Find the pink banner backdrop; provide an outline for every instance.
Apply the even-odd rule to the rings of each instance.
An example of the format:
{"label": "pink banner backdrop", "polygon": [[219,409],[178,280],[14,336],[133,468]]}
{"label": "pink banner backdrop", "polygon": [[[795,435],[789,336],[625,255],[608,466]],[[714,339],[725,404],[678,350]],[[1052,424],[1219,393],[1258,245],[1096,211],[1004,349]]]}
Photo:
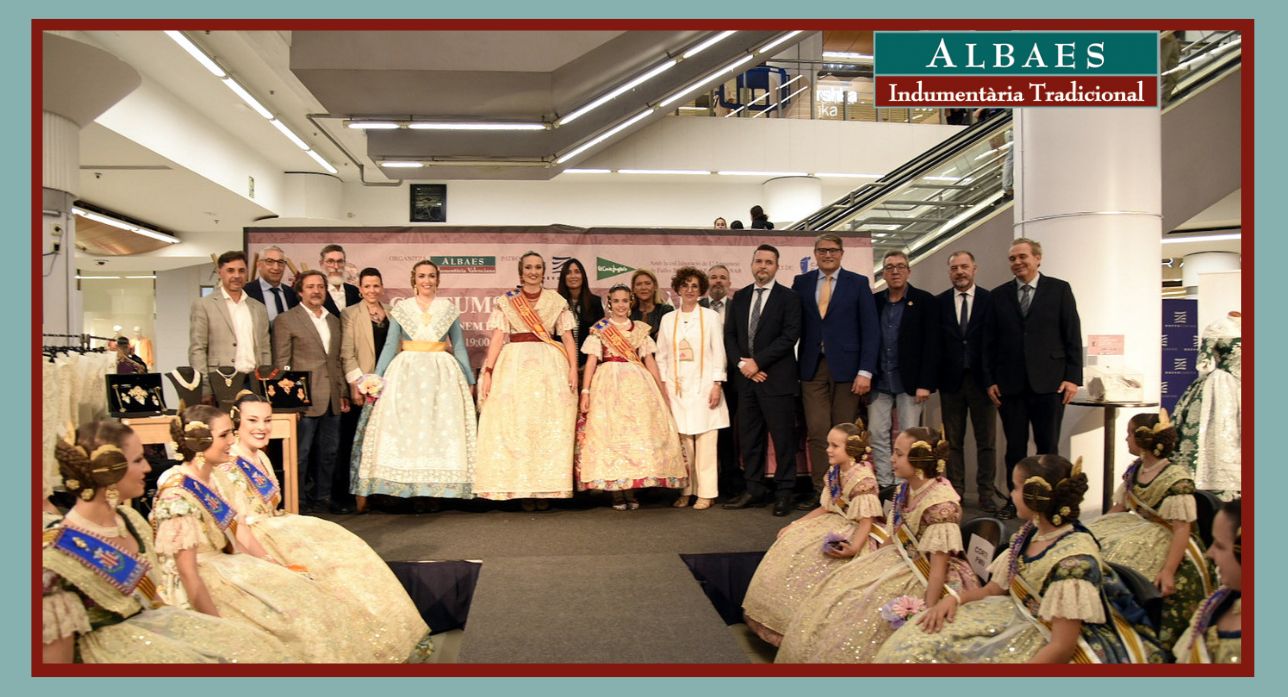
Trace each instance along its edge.
{"label": "pink banner backdrop", "polygon": [[[495,298],[518,284],[517,259],[530,249],[543,255],[547,262],[546,288],[556,288],[561,268],[571,258],[579,259],[588,272],[591,290],[600,295],[615,283],[629,283],[633,270],[648,269],[658,277],[665,297],[672,298],[669,279],[677,268],[694,265],[704,271],[716,263],[728,266],[735,290],[752,282],[750,263],[755,247],[765,242],[780,249],[779,283],[789,285],[797,274],[816,268],[812,254],[813,235],[754,230],[722,232],[707,230],[547,227],[319,228],[246,228],[246,250],[253,260],[258,252],[271,244],[280,247],[296,269],[320,268],[320,249],[327,244],[341,244],[346,252],[348,281],[356,284],[359,270],[373,266],[381,271],[388,300],[411,296],[410,268],[425,257],[436,261],[441,271],[439,295],[457,303],[472,365],[480,367],[490,338],[485,328]],[[869,276],[873,261],[870,239],[863,235],[841,235],[845,240],[844,267]]]}

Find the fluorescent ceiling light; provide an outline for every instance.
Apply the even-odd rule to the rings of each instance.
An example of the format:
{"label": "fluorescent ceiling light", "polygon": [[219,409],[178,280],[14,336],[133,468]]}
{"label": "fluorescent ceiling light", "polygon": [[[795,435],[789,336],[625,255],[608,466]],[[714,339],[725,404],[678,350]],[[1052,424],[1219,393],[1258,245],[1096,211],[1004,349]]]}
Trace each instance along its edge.
{"label": "fluorescent ceiling light", "polygon": [[711,110],[706,107],[688,106],[681,106],[678,110],[685,111],[692,111],[707,112]]}
{"label": "fluorescent ceiling light", "polygon": [[127,275],[123,278],[128,279],[154,279],[156,278],[155,274],[149,274],[147,275]]}
{"label": "fluorescent ceiling light", "polygon": [[676,65],[678,61],[674,59],[669,59],[650,70],[627,82],[598,98],[566,115],[558,121],[555,125],[562,126],[570,123],[594,109],[631,90]]}
{"label": "fluorescent ceiling light", "polygon": [[653,113],[654,109],[651,107],[644,111],[577,147],[555,160],[556,164],[562,164],[613,136],[647,117]]}
{"label": "fluorescent ceiling light", "polygon": [[225,77],[222,82],[255,111],[263,117],[267,119],[273,119],[273,114],[266,108],[242,86],[230,77]]}
{"label": "fluorescent ceiling light", "polygon": [[387,121],[349,121],[346,125],[349,129],[364,130],[393,130],[401,127],[398,123]]}
{"label": "fluorescent ceiling light", "polygon": [[424,166],[422,162],[414,161],[382,161],[379,166],[393,168],[420,168]]}
{"label": "fluorescent ceiling light", "polygon": [[689,59],[697,55],[708,48],[721,41],[731,36],[737,32],[733,31],[724,31],[705,40],[687,51],[683,55],[683,59]]}
{"label": "fluorescent ceiling light", "polygon": [[923,179],[930,181],[939,181],[955,183],[962,179],[960,177],[948,176],[924,176]]}
{"label": "fluorescent ceiling light", "polygon": [[824,51],[822,55],[824,59],[844,60],[853,61],[870,61],[874,59],[872,55],[853,52],[829,51]]}
{"label": "fluorescent ceiling light", "polygon": [[748,176],[771,177],[805,177],[810,175],[804,172],[784,172],[762,171],[718,171],[717,174],[727,176]]}
{"label": "fluorescent ceiling light", "polygon": [[1241,239],[1241,232],[1237,233],[1232,233],[1208,235],[1200,235],[1183,237],[1179,236],[1174,237],[1170,236],[1166,237],[1162,240],[1162,244],[1181,244],[1195,242],[1207,242],[1237,240]]}
{"label": "fluorescent ceiling light", "polygon": [[659,175],[709,175],[711,171],[703,170],[660,169],[621,169],[617,170],[619,174],[637,174],[648,175],[652,174]]}
{"label": "fluorescent ceiling light", "polygon": [[878,179],[884,176],[884,174],[860,173],[817,173],[812,176],[823,178],[863,178]]}
{"label": "fluorescent ceiling light", "polygon": [[284,124],[279,119],[273,119],[269,122],[278,130],[302,150],[308,151],[311,147],[300,138]]}
{"label": "fluorescent ceiling light", "polygon": [[76,280],[119,280],[123,277],[114,275],[99,275],[87,276],[77,275]]}
{"label": "fluorescent ceiling light", "polygon": [[326,170],[332,174],[337,174],[337,169],[333,166],[325,159],[315,151],[308,149],[307,154]]}
{"label": "fluorescent ceiling light", "polygon": [[607,169],[583,168],[581,169],[565,169],[562,173],[571,174],[609,174],[613,170]]}
{"label": "fluorescent ceiling light", "polygon": [[547,128],[545,123],[480,122],[437,122],[417,121],[409,123],[407,127],[414,130],[460,130],[465,131],[469,130],[484,131],[539,131]]}
{"label": "fluorescent ceiling light", "polygon": [[188,38],[180,32],[167,30],[163,32],[174,41],[210,72],[221,79],[227,76],[226,72]]}
{"label": "fluorescent ceiling light", "polygon": [[146,228],[103,214],[73,206],[73,213],[94,221],[170,244],[178,244],[181,240],[171,235]]}
{"label": "fluorescent ceiling light", "polygon": [[757,54],[762,54],[767,52],[796,36],[803,32],[800,30],[796,30],[788,33],[761,47],[757,50]]}
{"label": "fluorescent ceiling light", "polygon": [[692,83],[684,88],[661,101],[658,106],[663,107],[676,101],[707,84],[724,74],[752,60],[753,56],[749,54],[736,60],[722,68]]}

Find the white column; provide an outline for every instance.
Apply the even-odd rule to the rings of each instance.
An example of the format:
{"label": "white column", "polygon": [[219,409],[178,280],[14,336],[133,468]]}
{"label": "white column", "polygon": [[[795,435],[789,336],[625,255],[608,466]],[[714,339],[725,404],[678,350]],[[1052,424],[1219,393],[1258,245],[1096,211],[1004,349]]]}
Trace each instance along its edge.
{"label": "white column", "polygon": [[[1125,356],[1086,360],[1086,364],[1117,365],[1143,377],[1145,401],[1158,401],[1160,390],[1161,348],[1161,162],[1160,111],[1148,108],[1037,108],[1016,110],[1015,234],[1033,239],[1043,246],[1041,272],[1070,282],[1077,301],[1085,348],[1089,334],[1123,335]],[[1098,512],[1102,486],[1112,487],[1131,460],[1120,433],[1109,434],[1118,444],[1113,481],[1103,482],[1103,412],[1099,409],[1067,406],[1059,451],[1073,459],[1082,456],[1090,485],[1083,507],[1088,513]],[[1124,432],[1127,419],[1139,410],[1121,410],[1115,430]]]}
{"label": "white column", "polygon": [[780,177],[766,181],[763,185],[764,202],[762,206],[776,227],[785,227],[818,210],[822,204],[821,180],[815,177]]}

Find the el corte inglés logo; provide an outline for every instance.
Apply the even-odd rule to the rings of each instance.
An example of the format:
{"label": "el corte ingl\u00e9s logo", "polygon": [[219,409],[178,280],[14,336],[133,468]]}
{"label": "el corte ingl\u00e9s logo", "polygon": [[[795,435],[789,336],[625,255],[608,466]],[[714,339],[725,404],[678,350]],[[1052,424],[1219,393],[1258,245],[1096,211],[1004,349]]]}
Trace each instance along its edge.
{"label": "el corte ingl\u00e9s logo", "polygon": [[597,257],[597,280],[601,280],[634,270],[635,268],[609,260],[603,258]]}

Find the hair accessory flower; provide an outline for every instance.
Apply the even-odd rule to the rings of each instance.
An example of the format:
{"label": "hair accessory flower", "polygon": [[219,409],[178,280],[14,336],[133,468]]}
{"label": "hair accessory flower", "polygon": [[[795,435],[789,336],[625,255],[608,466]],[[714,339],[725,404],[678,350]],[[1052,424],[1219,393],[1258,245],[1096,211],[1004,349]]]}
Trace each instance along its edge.
{"label": "hair accessory flower", "polygon": [[889,623],[892,629],[897,629],[904,625],[913,615],[925,609],[925,604],[922,598],[908,595],[901,595],[880,607],[880,616]]}

